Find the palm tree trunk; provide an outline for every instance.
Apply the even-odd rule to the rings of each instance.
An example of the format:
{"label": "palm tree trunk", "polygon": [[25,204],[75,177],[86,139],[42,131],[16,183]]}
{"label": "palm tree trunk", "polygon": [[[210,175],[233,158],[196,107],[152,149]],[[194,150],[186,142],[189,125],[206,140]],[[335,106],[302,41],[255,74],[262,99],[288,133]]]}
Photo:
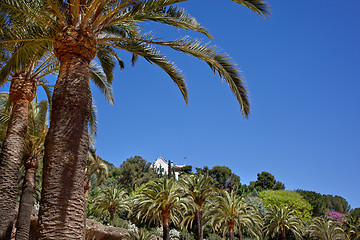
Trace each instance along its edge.
{"label": "palm tree trunk", "polygon": [[88,192],[91,186],[91,179],[87,176],[85,176],[84,185],[84,213],[83,222],[84,226],[83,231],[83,236],[85,236],[86,232],[86,228],[87,212],[87,206]]}
{"label": "palm tree trunk", "polygon": [[242,230],[241,226],[239,226],[239,240],[243,240],[243,237]]}
{"label": "palm tree trunk", "polygon": [[286,240],[286,230],[282,230],[281,233],[281,240]]}
{"label": "palm tree trunk", "polygon": [[170,240],[170,236],[169,231],[170,233],[169,223],[170,213],[168,212],[164,212],[161,214],[163,226],[163,240]]}
{"label": "palm tree trunk", "polygon": [[39,163],[39,159],[36,157],[29,157],[24,164],[26,169],[25,177],[23,185],[21,197],[19,207],[19,211],[17,220],[16,225],[16,233],[15,240],[28,240],[30,231],[30,221],[32,210],[33,200],[33,196],[35,191],[36,171],[38,167]]}
{"label": "palm tree trunk", "polygon": [[234,240],[234,224],[235,223],[231,222],[229,223],[228,224],[229,236],[229,240]]}
{"label": "palm tree trunk", "polygon": [[7,135],[4,141],[0,155],[0,234],[0,240],[6,240],[10,239],[15,213],[17,187],[18,173],[23,155],[28,121],[28,114],[29,106],[36,93],[36,82],[31,79],[27,79],[24,75],[20,74],[12,78],[10,89],[10,98],[13,103],[13,107],[7,131]]}
{"label": "palm tree trunk", "polygon": [[201,211],[199,210],[198,209],[195,213],[196,222],[197,226],[197,240],[203,240],[203,235],[202,224],[202,220]]}
{"label": "palm tree trunk", "polygon": [[74,54],[69,54],[59,59],[61,63],[59,75],[57,82],[54,89],[52,107],[50,127],[45,142],[45,151],[43,173],[43,184],[38,223],[39,239],[83,239],[84,215],[84,181],[87,153],[89,144],[88,127],[87,129],[91,105],[91,93],[89,83],[89,72],[88,67],[90,61],[80,55]]}

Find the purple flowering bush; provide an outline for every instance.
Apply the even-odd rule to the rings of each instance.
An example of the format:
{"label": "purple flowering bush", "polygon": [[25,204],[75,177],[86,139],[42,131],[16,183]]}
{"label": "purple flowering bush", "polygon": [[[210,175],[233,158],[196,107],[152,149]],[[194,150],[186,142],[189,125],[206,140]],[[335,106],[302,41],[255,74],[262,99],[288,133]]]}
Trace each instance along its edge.
{"label": "purple flowering bush", "polygon": [[337,212],[328,210],[325,214],[327,216],[334,221],[341,223],[345,222],[346,221],[345,216],[346,218],[346,214],[344,214]]}

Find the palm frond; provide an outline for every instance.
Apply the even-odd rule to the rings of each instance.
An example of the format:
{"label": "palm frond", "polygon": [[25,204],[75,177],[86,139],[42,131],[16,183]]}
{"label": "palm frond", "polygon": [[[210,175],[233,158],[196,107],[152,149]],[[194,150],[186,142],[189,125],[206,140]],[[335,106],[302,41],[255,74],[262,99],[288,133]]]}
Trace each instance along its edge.
{"label": "palm frond", "polygon": [[165,71],[173,80],[180,90],[186,103],[188,103],[188,94],[187,90],[186,83],[181,73],[172,62],[171,62],[163,55],[152,46],[149,44],[145,44],[137,41],[133,41],[129,39],[121,42],[119,41],[114,42],[106,43],[112,46],[129,52],[135,55],[138,55],[144,58],[148,61],[157,65]]}
{"label": "palm frond", "polygon": [[154,22],[161,23],[178,28],[196,31],[201,33],[212,39],[212,37],[206,28],[202,27],[198,21],[193,17],[188,14],[184,9],[171,6],[172,7],[158,9],[149,13],[145,14],[141,14],[134,17],[135,20],[144,21],[150,21]]}
{"label": "palm frond", "polygon": [[263,17],[268,17],[271,15],[270,10],[269,4],[266,2],[262,0],[231,0],[248,8],[254,12],[255,13]]}
{"label": "palm frond", "polygon": [[114,104],[114,102],[112,86],[108,81],[106,77],[106,75],[101,67],[94,61],[91,61],[89,65],[89,71],[90,77],[91,79],[94,83],[104,95],[107,100],[110,104]]}

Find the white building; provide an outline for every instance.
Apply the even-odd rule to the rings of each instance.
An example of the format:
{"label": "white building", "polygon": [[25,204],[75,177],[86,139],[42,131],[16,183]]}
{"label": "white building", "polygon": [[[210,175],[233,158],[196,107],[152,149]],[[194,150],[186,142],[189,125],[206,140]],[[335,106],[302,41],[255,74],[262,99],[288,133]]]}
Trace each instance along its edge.
{"label": "white building", "polygon": [[[158,174],[165,175],[167,175],[169,171],[169,161],[165,160],[161,157],[159,157],[153,162],[152,167],[154,171]],[[175,179],[178,180],[178,177],[181,171],[181,168],[185,166],[185,164],[183,165],[174,165],[172,161],[170,161],[171,169],[175,176]]]}

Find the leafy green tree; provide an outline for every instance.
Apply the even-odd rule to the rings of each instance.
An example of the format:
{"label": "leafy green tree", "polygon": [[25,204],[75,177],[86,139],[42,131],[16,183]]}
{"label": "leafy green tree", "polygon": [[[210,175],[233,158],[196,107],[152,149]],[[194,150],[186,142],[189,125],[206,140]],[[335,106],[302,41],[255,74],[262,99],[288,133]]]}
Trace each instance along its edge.
{"label": "leafy green tree", "polygon": [[276,181],[275,177],[270,173],[266,172],[262,172],[257,174],[257,181],[254,182],[250,182],[249,188],[254,188],[258,191],[267,190],[285,190],[285,185],[282,183],[278,181]]}
{"label": "leafy green tree", "polygon": [[309,237],[321,240],[335,240],[346,239],[343,229],[334,222],[331,220],[323,218],[317,218],[313,219],[312,223],[309,228],[311,232]]}
{"label": "leafy green tree", "polygon": [[135,196],[135,212],[138,219],[142,221],[149,220],[149,222],[156,222],[160,221],[162,223],[163,231],[163,240],[170,240],[169,230],[170,232],[170,221],[174,224],[178,224],[182,219],[186,209],[186,205],[182,197],[182,193],[180,185],[173,179],[167,179],[165,176],[164,178],[157,180],[149,182],[141,187],[137,192]]}
{"label": "leafy green tree", "polygon": [[191,165],[187,165],[181,168],[181,172],[185,173],[186,174],[191,174],[192,172],[192,166]]}
{"label": "leafy green tree", "polygon": [[237,197],[235,191],[231,191],[230,195],[227,191],[222,191],[222,195],[216,197],[214,202],[206,214],[211,217],[211,224],[215,230],[222,229],[224,235],[227,231],[230,240],[234,240],[234,233],[235,229],[239,230],[240,239],[243,239],[243,235],[242,233],[243,229],[248,230],[251,234],[256,236],[257,238],[261,238],[262,234],[262,218],[254,207],[245,203],[243,197]]}
{"label": "leafy green tree", "polygon": [[106,187],[100,191],[100,195],[93,199],[92,202],[92,209],[101,209],[103,213],[104,212],[106,211],[108,212],[110,217],[110,221],[113,221],[115,216],[116,211],[121,209],[125,210],[129,210],[128,205],[126,199],[126,193],[123,189],[119,189],[118,186],[112,185],[114,186]]}
{"label": "leafy green tree", "polygon": [[213,197],[216,192],[217,194],[218,189],[214,187],[214,181],[210,176],[206,175],[184,175],[181,180],[185,192],[185,196],[188,200],[187,202],[189,206],[189,213],[191,214],[183,219],[183,226],[186,222],[186,229],[189,225],[192,227],[194,221],[195,221],[197,232],[196,231],[197,240],[203,240],[203,232],[202,217],[205,210],[206,203],[208,202],[209,198]]}
{"label": "leafy green tree", "polygon": [[311,204],[313,211],[313,212],[312,216],[316,217],[320,216],[324,216],[327,209],[327,203],[326,199],[322,194],[311,191],[301,190],[299,189],[295,191],[300,194],[301,194],[302,197]]}
{"label": "leafy green tree", "polygon": [[135,156],[125,160],[120,166],[118,174],[118,181],[120,185],[129,191],[135,190],[136,187],[149,181],[156,178],[156,174],[151,168],[151,163],[148,162],[140,156]]}
{"label": "leafy green tree", "polygon": [[325,199],[326,197],[327,204],[327,208],[330,210],[335,211],[341,213],[347,214],[349,212],[350,208],[349,204],[348,204],[347,200],[340,196],[334,195],[336,196],[330,195],[324,195]]}
{"label": "leafy green tree", "polygon": [[[28,18],[43,25],[48,30],[33,32],[37,36],[19,39],[18,35],[14,35],[15,40],[20,40],[24,42],[33,42],[54,43],[54,52],[60,63],[59,75],[53,95],[51,122],[46,142],[44,172],[44,184],[39,215],[39,231],[41,238],[81,238],[83,233],[82,229],[83,199],[83,192],[82,188],[88,143],[88,133],[87,128],[91,105],[91,95],[88,68],[90,62],[96,55],[105,62],[109,63],[114,56],[114,48],[124,50],[133,54],[134,62],[138,55],[157,65],[167,72],[180,89],[187,102],[187,89],[183,78],[175,66],[156,50],[154,46],[165,46],[188,54],[204,61],[228,83],[240,104],[243,115],[247,117],[249,113],[249,104],[246,91],[244,87],[238,71],[225,55],[219,53],[212,47],[197,40],[186,38],[167,42],[159,41],[147,34],[140,34],[140,24],[147,21],[162,23],[175,27],[199,32],[209,36],[208,32],[182,9],[177,8],[173,5],[184,0],[152,0],[126,1],[118,0],[105,2],[98,0],[85,1],[81,0],[57,1],[51,0],[47,1],[35,0],[30,3],[26,1],[7,0],[1,2],[0,7],[4,17],[19,18]],[[269,16],[267,3],[261,0],[235,0],[233,1],[247,7],[257,14],[264,16]]]}
{"label": "leafy green tree", "polygon": [[195,170],[196,168],[196,174],[199,175],[209,175],[209,171],[210,171],[209,167],[205,166],[202,168],[197,168],[196,166]]}
{"label": "leafy green tree", "polygon": [[299,193],[293,191],[283,190],[273,191],[275,190],[267,190],[259,193],[260,198],[263,200],[265,206],[269,208],[271,208],[274,206],[284,207],[287,206],[293,211],[294,211],[297,216],[304,220],[308,220],[310,219],[312,207],[311,206]]}
{"label": "leafy green tree", "polygon": [[286,231],[290,231],[297,237],[301,238],[303,229],[303,223],[301,219],[297,216],[295,211],[291,210],[291,207],[274,205],[270,207],[268,212],[265,217],[265,224],[266,222],[265,230],[266,228],[265,234],[273,237],[277,234],[280,234],[282,240],[286,240]]}
{"label": "leafy green tree", "polygon": [[237,188],[240,184],[240,177],[233,173],[232,173],[231,169],[225,166],[214,166],[210,171],[209,169],[209,174],[216,182],[217,187],[219,188],[232,190]]}

